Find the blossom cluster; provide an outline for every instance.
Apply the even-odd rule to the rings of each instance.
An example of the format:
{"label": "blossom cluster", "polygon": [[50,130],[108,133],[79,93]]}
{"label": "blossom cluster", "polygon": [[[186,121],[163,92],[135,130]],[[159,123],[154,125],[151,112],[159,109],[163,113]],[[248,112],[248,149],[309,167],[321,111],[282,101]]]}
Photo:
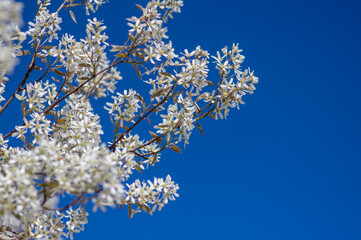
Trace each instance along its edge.
{"label": "blossom cluster", "polygon": [[[92,202],[92,211],[105,210],[109,207],[127,207],[130,218],[142,211],[152,214],[177,198],[179,188],[169,175],[165,178],[156,178],[152,181],[131,180],[134,173],[146,171],[161,160],[165,149],[181,152],[180,144],[189,144],[192,132],[196,128],[203,132],[200,122],[203,118],[210,117],[216,119],[227,117],[231,109],[244,104],[243,96],[252,94],[259,79],[249,69],[241,70],[244,57],[236,44],[229,48],[225,47],[215,57],[199,46],[194,49],[177,53],[167,35],[166,21],[183,7],[183,0],[150,0],[146,6],[135,5],[141,10],[141,15],[128,18],[128,38],[118,45],[109,45],[106,25],[93,16],[85,26],[85,36],[79,39],[63,31],[61,11],[68,11],[72,20],[77,22],[72,8],[83,6],[87,15],[94,12],[107,1],[99,0],[65,0],[61,1],[39,0],[35,19],[28,24],[28,31],[20,32],[22,5],[11,0],[0,1],[0,101],[6,101],[0,111],[0,116],[17,102],[22,116],[12,123],[13,130],[7,133],[0,133],[0,239],[52,239],[73,238],[73,234],[84,230],[88,214],[87,203]],[[14,66],[16,56],[31,55],[31,61],[21,82],[13,93],[5,96],[4,91],[10,72]],[[132,89],[116,90],[122,77],[117,69],[122,64],[132,65],[139,78],[147,87],[148,95]],[[108,113],[115,131],[110,135],[102,125],[106,121],[96,112],[95,101],[105,97],[104,108]],[[218,83],[208,80],[211,64],[215,65],[220,77]],[[26,50],[21,49],[28,37]]]}
{"label": "blossom cluster", "polygon": [[0,2],[0,102],[4,101],[5,99],[3,95],[5,91],[5,85],[9,78],[5,76],[7,73],[12,71],[16,63],[16,56],[21,54],[22,43],[26,38],[26,34],[19,30],[19,26],[22,22],[21,13],[23,6],[21,3],[17,3],[12,0],[4,0]]}
{"label": "blossom cluster", "polygon": [[[139,207],[135,210],[131,209],[129,214],[133,215],[141,210],[151,213],[157,209],[157,206],[160,211],[169,200],[175,201],[175,197],[178,197],[177,190],[179,189],[178,185],[174,183],[169,175],[168,175],[164,181],[162,178],[155,178],[153,182],[149,180],[146,182],[142,182],[142,183],[138,180],[131,184],[127,184],[128,189],[127,193],[127,197],[123,201],[129,204],[135,204]],[[154,206],[151,209],[150,204]]]}
{"label": "blossom cluster", "polygon": [[53,39],[58,39],[58,35],[57,32],[61,29],[59,25],[62,21],[63,20],[59,17],[57,12],[53,13],[49,13],[49,10],[45,9],[43,11],[39,11],[39,13],[36,17],[35,22],[30,22],[29,25],[29,30],[25,33],[32,38],[31,42],[33,41],[37,43],[38,43],[45,37],[46,37],[48,42],[52,42]]}
{"label": "blossom cluster", "polygon": [[115,100],[114,101],[113,103],[106,103],[109,108],[105,107],[114,118],[119,124],[122,128],[124,124],[124,121],[132,121],[136,115],[140,107],[139,103],[140,101],[137,96],[137,93],[133,90],[129,90],[129,92],[128,93],[125,89],[123,94],[117,93],[117,97],[113,96],[111,97]]}

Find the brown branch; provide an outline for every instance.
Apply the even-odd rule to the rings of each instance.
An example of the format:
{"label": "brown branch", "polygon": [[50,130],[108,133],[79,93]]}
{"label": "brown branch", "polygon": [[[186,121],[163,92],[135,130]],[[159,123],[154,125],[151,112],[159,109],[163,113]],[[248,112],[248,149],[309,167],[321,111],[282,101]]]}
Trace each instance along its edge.
{"label": "brown branch", "polygon": [[32,71],[34,70],[35,66],[36,53],[38,49],[38,45],[35,50],[35,52],[32,59],[31,63],[28,70],[27,71],[23,79],[16,90],[0,110],[0,116],[9,105],[12,102],[16,95],[17,94],[22,90],[22,88],[28,79]]}

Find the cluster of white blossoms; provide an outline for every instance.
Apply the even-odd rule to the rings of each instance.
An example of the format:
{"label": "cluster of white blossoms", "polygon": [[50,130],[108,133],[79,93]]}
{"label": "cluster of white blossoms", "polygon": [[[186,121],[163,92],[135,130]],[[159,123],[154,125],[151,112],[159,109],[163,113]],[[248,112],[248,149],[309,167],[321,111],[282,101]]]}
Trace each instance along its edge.
{"label": "cluster of white blossoms", "polygon": [[125,89],[123,94],[117,93],[117,97],[113,96],[111,97],[115,100],[114,101],[113,103],[106,103],[110,108],[105,107],[114,118],[116,122],[119,122],[119,126],[123,128],[124,122],[125,121],[132,121],[136,115],[140,107],[139,102],[140,104],[140,101],[137,96],[137,93],[133,90],[130,89],[128,93]]}
{"label": "cluster of white blossoms", "polygon": [[45,8],[41,8],[43,9],[38,13],[36,17],[35,22],[30,22],[29,25],[29,30],[25,33],[33,39],[30,41],[34,41],[38,43],[45,37],[47,37],[47,41],[51,43],[53,39],[58,39],[58,35],[57,32],[61,29],[59,25],[62,21],[63,20],[59,17],[57,12],[53,13],[49,13],[49,12],[50,11]]}
{"label": "cluster of white blossoms", "polygon": [[[127,206],[130,219],[136,213],[143,211],[152,214],[177,197],[179,188],[169,175],[165,178],[156,178],[152,181],[129,180],[135,172],[143,172],[160,161],[163,150],[170,149],[180,153],[182,144],[189,144],[191,134],[196,126],[203,135],[200,119],[207,118],[226,118],[231,108],[244,104],[243,95],[252,94],[259,79],[248,69],[242,70],[241,65],[244,57],[236,44],[229,49],[225,47],[213,57],[220,76],[219,82],[208,81],[210,53],[198,46],[192,51],[185,50],[177,55],[171,41],[167,40],[165,23],[183,6],[183,0],[152,0],[144,7],[136,5],[141,11],[141,16],[128,18],[128,37],[124,42],[109,46],[105,25],[93,16],[85,27],[85,37],[79,40],[62,30],[60,12],[67,10],[72,20],[77,21],[71,9],[83,5],[88,15],[107,1],[100,0],[66,0],[60,1],[38,0],[34,21],[29,23],[27,32],[21,32],[19,28],[22,5],[11,0],[2,0],[0,4],[0,101],[6,101],[0,110],[0,116],[11,107],[19,106],[21,117],[9,123],[13,131],[0,133],[0,239],[52,239],[73,238],[73,234],[84,230],[88,214],[87,203],[92,202],[92,210]],[[123,64],[130,64],[148,89],[149,95],[143,96],[133,89],[116,90],[122,77],[117,69]],[[16,56],[31,55],[31,60],[21,80],[11,79],[19,85],[11,95],[3,92]],[[95,112],[94,104],[99,97],[106,98],[104,109],[108,111],[115,134],[105,134],[101,123],[107,122]],[[26,38],[28,45],[22,50]]]}
{"label": "cluster of white blossoms", "polygon": [[12,71],[15,65],[16,61],[16,56],[21,55],[21,51],[22,43],[25,39],[25,34],[19,30],[19,26],[22,22],[21,13],[23,6],[21,3],[17,3],[11,0],[2,0],[0,3],[0,102],[4,101],[5,99],[3,95],[5,91],[5,85],[8,79],[5,74]]}
{"label": "cluster of white blossoms", "polygon": [[[174,201],[176,196],[178,198],[177,190],[179,189],[178,185],[174,183],[169,175],[168,175],[164,181],[162,178],[155,178],[153,182],[149,180],[147,182],[142,182],[142,183],[138,180],[131,184],[127,184],[128,189],[127,193],[127,197],[125,198],[124,202],[129,204],[129,209],[131,216],[140,211],[139,209],[135,210],[131,209],[131,204],[136,204],[141,210],[149,212],[151,214],[155,211],[157,207],[160,211],[164,205],[168,203],[168,199]],[[153,204],[152,208],[148,205]]]}

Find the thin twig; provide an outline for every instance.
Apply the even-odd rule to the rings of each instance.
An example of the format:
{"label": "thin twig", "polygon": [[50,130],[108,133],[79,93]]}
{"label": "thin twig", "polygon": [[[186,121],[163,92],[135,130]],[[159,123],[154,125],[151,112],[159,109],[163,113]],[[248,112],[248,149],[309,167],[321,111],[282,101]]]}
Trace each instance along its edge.
{"label": "thin twig", "polygon": [[16,90],[3,106],[0,110],[0,116],[9,105],[12,102],[16,95],[17,94],[22,90],[22,88],[28,79],[32,71],[34,70],[35,66],[36,55],[38,48],[39,45],[38,45],[35,50],[35,52],[32,59],[31,63],[28,70],[27,71],[23,79]]}

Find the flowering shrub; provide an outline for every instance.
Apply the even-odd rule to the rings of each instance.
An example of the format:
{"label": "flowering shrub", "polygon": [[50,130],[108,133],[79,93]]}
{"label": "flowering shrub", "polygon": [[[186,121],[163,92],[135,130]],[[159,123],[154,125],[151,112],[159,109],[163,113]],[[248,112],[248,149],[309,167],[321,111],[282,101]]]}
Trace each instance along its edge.
{"label": "flowering shrub", "polygon": [[[214,57],[199,47],[191,51],[185,50],[177,55],[167,37],[165,24],[183,5],[182,0],[152,0],[144,7],[136,5],[141,11],[141,16],[128,18],[129,31],[127,40],[122,44],[109,46],[104,24],[95,18],[88,20],[85,38],[78,40],[66,33],[61,35],[62,18],[58,16],[60,11],[67,10],[75,22],[76,18],[71,9],[81,6],[85,7],[86,13],[94,12],[106,1],[100,0],[74,0],[54,1],[57,10],[52,12],[49,8],[51,0],[38,0],[35,19],[29,23],[26,33],[20,31],[22,4],[9,0],[2,0],[0,4],[0,98],[1,104],[0,115],[6,112],[12,102],[19,101],[22,115],[22,124],[13,126],[13,130],[0,136],[0,239],[60,239],[65,236],[73,239],[73,234],[83,230],[87,220],[86,202],[92,201],[94,211],[111,206],[128,207],[129,218],[141,210],[152,214],[177,197],[178,186],[169,176],[143,182],[137,180],[131,184],[128,179],[136,170],[142,172],[158,162],[164,149],[170,149],[180,153],[182,144],[189,144],[190,135],[196,126],[202,132],[200,120],[207,117],[226,119],[230,109],[243,104],[243,96],[254,91],[258,78],[249,70],[240,69],[244,58],[236,44],[219,52]],[[123,64],[131,64],[141,80],[150,87],[149,96],[142,96],[134,90],[116,90],[117,84],[122,78],[118,69]],[[99,98],[109,99],[104,107],[108,112],[114,128],[113,141],[104,143],[101,138],[103,132],[99,116],[94,111],[91,104]],[[16,63],[17,57],[30,55],[31,61],[15,92],[9,94],[5,92],[6,83]],[[220,76],[218,83],[207,80],[211,59]],[[148,136],[140,136],[135,132],[141,122],[150,121]],[[58,201],[62,196],[67,202],[60,207]],[[40,77],[33,77],[35,71],[42,73]]]}

